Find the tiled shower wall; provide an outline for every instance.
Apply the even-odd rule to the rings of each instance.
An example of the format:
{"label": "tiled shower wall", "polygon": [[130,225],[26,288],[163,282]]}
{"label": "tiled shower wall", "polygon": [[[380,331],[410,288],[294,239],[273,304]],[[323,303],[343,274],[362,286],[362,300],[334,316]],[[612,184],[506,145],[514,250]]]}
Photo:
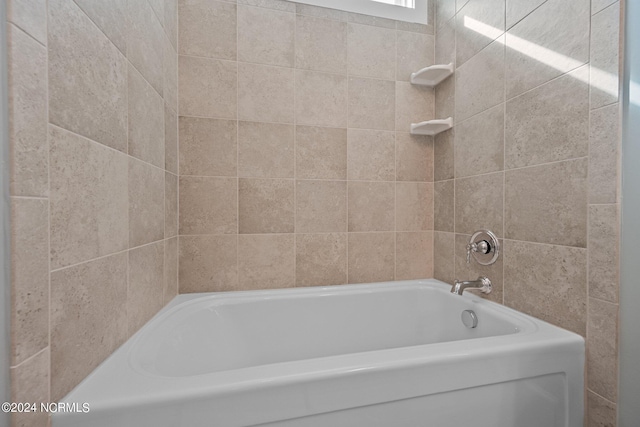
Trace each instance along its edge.
{"label": "tiled shower wall", "polygon": [[[436,89],[436,117],[454,116],[455,128],[436,137],[434,144],[434,165],[435,189],[434,276],[440,280],[471,279],[486,274],[496,285],[490,298],[585,336],[587,341],[588,426],[614,426],[616,422],[619,207],[619,105],[618,90],[621,2],[608,0],[438,0],[436,7],[436,63],[456,63],[456,74]],[[485,227],[492,230],[502,239],[503,255],[496,264],[486,267],[465,264],[465,246],[472,232]]]}
{"label": "tiled shower wall", "polygon": [[[122,0],[106,2],[85,0],[9,0],[8,7],[12,222],[12,318],[12,400],[16,402],[58,401],[177,293],[177,3],[172,0]],[[19,414],[13,417],[13,425],[46,426],[47,414]]]}
{"label": "tiled shower wall", "polygon": [[431,119],[434,115],[434,90],[412,86],[409,82],[410,73],[433,63],[434,53],[433,27],[365,16],[278,0],[198,1],[179,1],[179,266],[180,292],[275,288],[423,278],[432,276],[433,206],[433,140],[429,137],[411,137],[409,123]]}

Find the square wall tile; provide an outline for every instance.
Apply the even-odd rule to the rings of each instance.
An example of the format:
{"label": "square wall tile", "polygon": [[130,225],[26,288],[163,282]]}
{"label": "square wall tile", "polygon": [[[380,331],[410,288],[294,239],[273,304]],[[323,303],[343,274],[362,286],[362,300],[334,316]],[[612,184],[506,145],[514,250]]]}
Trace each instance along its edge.
{"label": "square wall tile", "polygon": [[350,23],[348,25],[348,73],[355,76],[370,77],[395,80],[395,69],[396,35],[395,30],[366,25],[361,25]]}
{"label": "square wall tile", "polygon": [[296,41],[295,68],[334,73],[346,74],[347,70],[347,23],[311,16],[297,15],[296,20]]}
{"label": "square wall tile", "polygon": [[178,56],[174,48],[167,37],[163,34],[163,74],[164,78],[163,85],[163,98],[166,103],[170,105],[172,109],[177,109],[178,103]]}
{"label": "square wall tile", "polygon": [[396,80],[401,81],[409,81],[411,74],[423,68],[434,64],[434,36],[428,34],[400,31],[396,31],[396,39],[397,47],[396,58]]}
{"label": "square wall tile", "polygon": [[620,196],[619,192],[620,156],[620,105],[616,103],[590,112],[589,161],[589,203],[596,204],[617,203]]}
{"label": "square wall tile", "polygon": [[291,13],[248,6],[238,5],[238,60],[248,62],[287,67],[293,67],[294,63],[295,15]]}
{"label": "square wall tile", "polygon": [[620,44],[621,35],[620,28],[621,17],[620,10],[620,2],[616,2],[591,18],[590,61],[591,108],[593,109],[616,102],[619,100]]}
{"label": "square wall tile", "polygon": [[238,125],[238,176],[243,177],[272,178],[293,178],[295,166],[294,151],[294,126],[292,125],[241,121]]}
{"label": "square wall tile", "polygon": [[455,159],[454,164],[456,178],[489,173],[503,170],[504,164],[504,103],[485,111],[462,122],[456,124],[454,155]]}
{"label": "square wall tile", "polygon": [[395,231],[395,183],[391,182],[358,182],[350,181],[348,184],[348,230],[356,232],[369,231]]}
{"label": "square wall tile", "polygon": [[590,205],[589,210],[589,231],[588,235],[589,259],[589,296],[614,303],[618,302],[620,271],[619,247],[620,241],[620,205]]}
{"label": "square wall tile", "polygon": [[238,205],[237,201],[238,187],[238,180],[233,178],[196,177],[180,176],[179,181],[179,235],[200,234],[236,234],[238,229]]}
{"label": "square wall tile", "polygon": [[[51,171],[50,219],[51,235],[51,269],[56,269],[127,249],[129,228],[128,209],[128,156],[54,126],[49,126],[49,132]],[[164,198],[162,189],[162,203]]]}
{"label": "square wall tile", "polygon": [[435,231],[434,234],[434,244],[433,248],[434,254],[434,272],[433,277],[446,283],[453,284],[455,277],[455,234]]}
{"label": "square wall tile", "polygon": [[131,0],[128,2],[127,49],[127,58],[131,63],[145,78],[155,89],[161,95],[163,95],[163,70],[164,32],[161,24],[148,1],[140,0]]}
{"label": "square wall tile", "polygon": [[276,179],[249,179],[241,178],[239,182],[238,205],[239,217],[239,233],[244,234],[269,233],[294,233],[294,221],[294,180]]}
{"label": "square wall tile", "polygon": [[503,234],[503,201],[504,175],[501,171],[493,174],[482,175],[455,180],[455,233],[471,234],[480,229],[488,229],[494,232],[500,238]]}
{"label": "square wall tile", "polygon": [[605,399],[590,391],[587,391],[587,411],[588,427],[602,427],[617,426],[617,405]]}
{"label": "square wall tile", "polygon": [[338,285],[347,283],[347,233],[323,233],[321,234],[297,234],[296,239],[296,286],[323,286]]}
{"label": "square wall tile", "polygon": [[129,258],[129,270],[128,274],[129,282],[127,292],[127,313],[128,333],[129,337],[139,330],[163,305],[164,277],[164,241],[159,241],[152,244],[133,249],[128,252]]}
{"label": "square wall tile", "polygon": [[453,232],[454,230],[454,186],[454,180],[434,182],[434,229],[438,231]]}
{"label": "square wall tile", "polygon": [[174,297],[178,295],[178,247],[178,236],[164,240],[164,276],[163,299],[163,305],[168,304]]}
{"label": "square wall tile", "polygon": [[349,115],[349,128],[379,129],[377,130],[395,130],[395,82],[369,79],[355,78],[350,78],[348,90]]}
{"label": "square wall tile", "polygon": [[546,1],[547,0],[506,0],[506,25],[508,29],[517,23],[529,14]]}
{"label": "square wall tile", "polygon": [[165,172],[143,162],[130,158],[129,163],[129,247],[134,247],[164,239],[165,216]]}
{"label": "square wall tile", "polygon": [[[75,2],[103,32],[122,53],[126,55],[127,34],[128,14],[128,0],[115,0],[108,2],[89,0],[79,0]],[[18,2],[23,3],[23,1]]]}
{"label": "square wall tile", "polygon": [[235,60],[237,53],[237,5],[226,2],[198,0],[194,1],[176,0],[178,4],[179,30],[179,45],[178,52],[183,55],[190,55],[204,57]]}
{"label": "square wall tile", "polygon": [[434,191],[433,183],[407,182],[398,182],[396,185],[396,231],[420,231],[433,230],[434,220],[433,221]]}
{"label": "square wall tile", "polygon": [[[456,15],[456,64],[458,67],[474,56],[498,37],[502,35],[505,29],[505,0],[470,0],[466,4]],[[479,31],[480,28],[491,30]]]}
{"label": "square wall tile", "polygon": [[348,284],[388,281],[394,280],[395,274],[395,233],[390,232],[386,233],[348,233]]}
{"label": "square wall tile", "polygon": [[[49,5],[48,28],[49,32],[48,56],[49,106],[49,119],[50,123],[84,136],[118,150],[126,152],[127,138],[127,61],[123,55],[81,10],[72,2],[64,0],[50,0]],[[160,61],[159,70],[163,70]]]}
{"label": "square wall tile", "polygon": [[295,286],[295,240],[293,234],[273,234],[269,235],[238,235],[238,253],[242,254],[238,260],[238,267],[239,287],[243,290],[271,289],[276,288],[287,288]]}
{"label": "square wall tile", "polygon": [[[456,22],[455,19],[449,19],[443,23],[439,22],[435,37],[435,63],[440,64],[447,64],[451,63],[455,64],[456,57],[455,38],[455,26]],[[449,0],[441,0],[444,1],[451,1]]]}
{"label": "square wall tile", "polygon": [[433,277],[433,232],[402,232],[396,234],[396,267],[395,280],[408,280],[428,278]]}
{"label": "square wall tile", "polygon": [[178,118],[176,112],[174,111],[165,103],[164,112],[164,133],[165,137],[164,144],[165,151],[164,156],[165,162],[164,166],[165,170],[169,171],[175,174],[178,174],[178,163],[179,159],[178,150]]}
{"label": "square wall tile", "polygon": [[396,146],[395,150],[396,176],[396,180],[401,181],[422,181],[429,182],[433,181],[434,175],[434,160],[433,137],[418,135],[413,135],[403,132],[396,132]]}
{"label": "square wall tile", "polygon": [[618,398],[618,365],[617,361],[618,351],[618,317],[619,309],[618,305],[593,298],[589,298],[589,309],[587,331],[587,369],[588,389],[611,401],[616,402]]}
{"label": "square wall tile", "polygon": [[331,181],[297,180],[296,185],[296,233],[328,232],[347,232],[347,181]]}
{"label": "square wall tile", "polygon": [[11,205],[11,366],[19,364],[49,345],[49,208],[47,199],[35,199],[11,198]]}
{"label": "square wall tile", "polygon": [[42,44],[46,45],[47,41],[47,4],[46,0],[12,0],[7,3],[6,17],[8,22],[11,22]]}
{"label": "square wall tile", "polygon": [[179,117],[180,157],[180,175],[212,176],[237,176],[237,136],[238,130],[236,120],[225,120],[190,117]]}
{"label": "square wall tile", "polygon": [[51,273],[51,392],[50,399],[57,402],[69,392],[95,368],[118,348],[128,338],[127,329],[127,253],[124,252],[60,270]]}
{"label": "square wall tile", "polygon": [[212,59],[186,56],[179,56],[179,75],[178,79],[179,91],[179,115],[191,116],[235,119],[237,115],[237,105],[236,100],[238,80],[238,67],[236,62],[216,60]]}
{"label": "square wall tile", "polygon": [[410,132],[410,124],[435,119],[434,107],[435,97],[434,89],[429,87],[414,85],[408,82],[396,82],[395,130],[403,132]]}
{"label": "square wall tile", "polygon": [[[29,402],[36,403],[53,401],[49,398],[50,376],[50,350],[46,348],[25,362],[10,369],[11,393],[11,402]],[[35,412],[21,412],[13,413],[11,417],[11,426],[47,426],[49,421],[49,413],[37,411]]]}
{"label": "square wall tile", "polygon": [[587,159],[572,160],[505,172],[505,215],[504,219],[505,237],[511,239],[570,246],[586,247],[587,217]]}
{"label": "square wall tile", "polygon": [[340,75],[296,70],[296,124],[338,127],[347,127],[347,77]]}
{"label": "square wall tile", "polygon": [[438,181],[452,179],[454,178],[454,159],[455,161],[454,139],[455,131],[452,129],[439,134],[434,137],[434,181]]}
{"label": "square wall tile", "polygon": [[159,167],[163,168],[165,163],[164,111],[164,104],[162,98],[133,67],[129,67],[128,80],[128,153],[132,156]]}
{"label": "square wall tile", "polygon": [[238,115],[240,120],[282,123],[294,123],[294,69],[242,63],[238,64]]}
{"label": "square wall tile", "polygon": [[[48,119],[47,102],[47,50],[15,26],[8,24],[8,60],[9,113],[11,118],[9,133],[11,144],[10,193],[16,196],[47,196],[49,190],[48,173],[49,161],[48,157],[47,126]],[[26,7],[17,1],[18,14],[25,13],[21,9]]]}
{"label": "square wall tile", "polygon": [[169,172],[165,172],[165,226],[164,234],[165,238],[177,236],[178,232],[178,177]]}
{"label": "square wall tile", "polygon": [[353,180],[369,180],[392,181],[395,179],[395,165],[394,161],[395,155],[395,133],[386,131],[348,129],[348,135],[347,168],[348,172],[348,179]]}
{"label": "square wall tile", "polygon": [[304,126],[296,126],[295,140],[296,144],[296,177],[303,179],[346,179],[347,167],[347,129]]}
{"label": "square wall tile", "polygon": [[455,120],[455,77],[451,76],[442,82],[434,89],[435,95],[435,117],[441,119],[451,117]]}
{"label": "square wall tile", "polygon": [[202,236],[180,236],[179,249],[179,281],[180,293],[229,291],[238,290],[238,277],[237,266],[238,256],[237,235],[204,235]]}

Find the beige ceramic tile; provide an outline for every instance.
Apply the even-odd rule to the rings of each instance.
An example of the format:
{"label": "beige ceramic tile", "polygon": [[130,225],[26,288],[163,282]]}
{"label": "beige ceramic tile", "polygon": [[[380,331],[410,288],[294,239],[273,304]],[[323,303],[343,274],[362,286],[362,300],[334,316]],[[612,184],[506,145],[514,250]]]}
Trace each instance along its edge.
{"label": "beige ceramic tile", "polygon": [[49,5],[49,48],[48,52],[49,66],[48,70],[49,92],[49,122],[119,150],[126,152],[127,138],[127,61],[118,50],[84,13],[72,2],[61,0],[50,0]]}
{"label": "beige ceramic tile", "polygon": [[411,74],[425,67],[433,65],[435,44],[433,35],[401,31],[397,31],[396,35],[397,39],[396,66],[396,79],[400,81],[409,81]]}
{"label": "beige ceramic tile", "polygon": [[506,0],[506,24],[508,29],[517,23],[532,12],[547,0]]}
{"label": "beige ceramic tile", "polygon": [[296,234],[296,286],[325,286],[338,285],[347,283],[347,233],[325,233],[321,234]]}
{"label": "beige ceramic tile", "polygon": [[157,18],[162,26],[164,25],[164,12],[165,0],[148,0],[148,1],[152,8]]}
{"label": "beige ceramic tile", "polygon": [[568,2],[564,0],[549,0],[509,30],[506,37],[506,95],[509,99],[576,68],[589,61],[590,0],[577,0]]}
{"label": "beige ceramic tile", "polygon": [[362,283],[388,281],[394,280],[395,272],[395,233],[390,232],[386,233],[348,233],[348,283]]}
{"label": "beige ceramic tile", "polygon": [[428,24],[424,24],[408,22],[404,21],[396,21],[396,29],[399,31],[403,31],[423,34],[434,35],[433,20],[433,2],[429,2],[428,7]]}
{"label": "beige ceramic tile", "polygon": [[588,427],[615,427],[617,424],[617,409],[616,404],[612,403],[590,391],[587,391],[587,413]]}
{"label": "beige ceramic tile", "polygon": [[348,23],[348,71],[349,75],[395,80],[395,68],[396,38],[395,29],[390,29],[382,28],[366,25],[361,25]]}
{"label": "beige ceramic tile", "polygon": [[347,70],[347,23],[314,17],[298,15],[296,19],[296,41],[295,64],[296,68],[325,72],[346,74]]}
{"label": "beige ceramic tile", "polygon": [[589,298],[589,308],[587,332],[587,369],[588,389],[611,401],[616,402],[618,395],[618,383],[617,379],[618,369],[617,361],[618,349],[618,305],[593,298]]}
{"label": "beige ceramic tile", "polygon": [[292,2],[284,0],[232,0],[232,2],[236,2],[242,5],[254,6],[262,8],[269,9],[277,10],[295,13],[296,9],[296,5]]}
{"label": "beige ceramic tile", "polygon": [[177,49],[178,33],[177,35],[178,25],[178,0],[165,0],[164,11],[164,15],[163,22],[165,31],[172,45]]}
{"label": "beige ceramic tile", "polygon": [[187,117],[179,117],[180,175],[214,176],[235,176],[237,172],[237,121]]}
{"label": "beige ceramic tile", "polygon": [[164,112],[164,132],[165,138],[164,142],[165,152],[164,156],[165,160],[164,169],[177,175],[178,171],[178,118],[176,113],[169,107],[165,103]]}
{"label": "beige ceramic tile", "polygon": [[619,205],[591,205],[589,209],[589,239],[588,243],[589,251],[589,296],[614,303],[618,303],[619,271],[620,266],[619,257],[620,227],[620,220]]}
{"label": "beige ceramic tile", "polygon": [[14,24],[42,44],[47,45],[47,0],[11,0],[6,3],[6,13],[7,21]]}
{"label": "beige ceramic tile", "polygon": [[395,82],[388,81],[358,78],[350,78],[348,90],[348,120],[350,128],[357,128],[387,130],[395,130]]}
{"label": "beige ceramic tile", "polygon": [[450,180],[446,181],[434,182],[434,229],[438,231],[453,232],[454,230],[454,180]]}
{"label": "beige ceramic tile", "polygon": [[396,233],[396,267],[395,280],[405,280],[429,278],[433,277],[433,232],[404,232],[400,233]]}
{"label": "beige ceramic tile", "polygon": [[433,230],[434,224],[433,210],[434,202],[434,190],[433,183],[408,182],[398,182],[396,185],[396,231],[420,231]]}
{"label": "beige ceramic tile", "polygon": [[178,295],[178,237],[174,237],[164,241],[164,276],[163,299],[163,305],[165,305],[171,301],[174,297]]}
{"label": "beige ceramic tile", "polygon": [[130,157],[129,162],[129,239],[130,248],[159,240],[164,239],[165,216],[165,172],[162,170],[134,159]]}
{"label": "beige ceramic tile", "polygon": [[439,30],[441,26],[455,15],[456,11],[456,1],[448,0],[435,0],[436,26]]}
{"label": "beige ceramic tile", "polygon": [[295,287],[295,243],[294,234],[274,234],[270,235],[238,235],[238,252],[243,255],[238,259],[238,266],[239,288],[245,290]]}
{"label": "beige ceramic tile", "polygon": [[492,231],[500,238],[503,234],[503,187],[504,176],[502,172],[488,174],[455,180],[455,233],[471,234],[480,229],[488,229]]}
{"label": "beige ceramic tile", "polygon": [[298,124],[340,127],[347,127],[347,77],[340,75],[296,70],[296,120]]}
{"label": "beige ceramic tile", "polygon": [[364,130],[348,129],[348,148],[347,161],[348,179],[353,180],[371,180],[390,181],[394,180],[395,174],[395,162],[394,158],[395,144],[395,132]]}
{"label": "beige ceramic tile", "polygon": [[618,101],[620,60],[619,56],[620,48],[620,24],[621,18],[619,1],[615,3],[592,17],[591,22],[590,59],[591,108],[595,109]]}
{"label": "beige ceramic tile", "polygon": [[163,93],[163,64],[164,32],[161,24],[155,15],[155,13],[148,2],[143,0],[128,0],[127,39],[127,58],[131,63],[157,91],[161,96]]}
{"label": "beige ceramic tile", "polygon": [[237,235],[219,235],[217,236],[180,236],[179,261],[179,279],[180,293],[230,291],[238,289],[237,259],[238,255]]}
{"label": "beige ceramic tile", "polygon": [[585,336],[587,317],[587,288],[586,284],[587,256],[586,249],[507,240],[504,245],[505,304],[518,310]]}
{"label": "beige ceramic tile", "polygon": [[178,180],[177,176],[165,171],[165,222],[164,237],[168,238],[176,236],[178,233]]}
{"label": "beige ceramic tile", "polygon": [[294,67],[295,16],[291,13],[246,6],[238,6],[238,60],[248,62],[289,67]]}
{"label": "beige ceramic tile", "polygon": [[[443,23],[438,22],[438,26],[435,37],[435,64],[442,64],[455,63],[456,52],[455,45],[455,26],[456,22],[455,19],[450,19]],[[442,0],[446,2],[450,0]]]}
{"label": "beige ceramic tile", "polygon": [[172,109],[177,109],[178,101],[178,56],[173,46],[167,37],[163,34],[163,71],[164,75],[163,90],[163,95],[165,102],[169,104]]}
{"label": "beige ceramic tile", "polygon": [[376,27],[391,29],[396,29],[396,21],[392,19],[383,18],[365,14],[351,13],[347,13],[347,22],[366,25]]}
{"label": "beige ceramic tile", "polygon": [[434,97],[435,111],[435,118],[442,119],[452,117],[455,121],[455,77],[451,76],[442,82],[434,89],[435,93]]}
{"label": "beige ceramic tile", "polygon": [[296,185],[296,233],[332,232],[347,232],[347,181],[329,181],[297,180]]}
{"label": "beige ceramic tile", "polygon": [[33,199],[11,198],[11,297],[12,301],[11,318],[11,326],[12,352],[11,365],[17,365],[48,346],[49,280],[49,220],[48,201],[44,199]]}
{"label": "beige ceramic tile", "polygon": [[137,331],[163,306],[164,274],[164,240],[155,243],[129,250],[129,270],[128,274],[129,280],[127,292],[127,320],[129,337]]}
{"label": "beige ceramic tile", "polygon": [[437,181],[452,179],[454,178],[454,146],[455,132],[454,129],[440,133],[434,137],[434,180]]}
{"label": "beige ceramic tile", "polygon": [[296,6],[296,14],[301,15],[314,17],[342,21],[347,21],[347,12],[335,9],[331,9],[323,7],[316,6],[298,3]]}
{"label": "beige ceramic tile", "polygon": [[[469,291],[472,293],[492,301],[502,304],[504,303],[505,288],[508,284],[504,278],[504,257],[500,256],[497,261],[493,264],[485,266],[473,261],[467,264],[466,259],[466,249],[471,236],[464,234],[455,234],[455,246],[454,277],[458,280],[475,280],[481,276],[488,277],[492,283],[492,290],[490,294],[484,294],[477,291]],[[504,245],[503,241],[499,240],[500,245]]]}
{"label": "beige ceramic tile", "polygon": [[178,30],[179,50],[180,54],[214,58],[235,60],[237,53],[237,6],[228,2],[199,0],[193,1],[184,1],[180,0],[178,8]]}
{"label": "beige ceramic tile", "polygon": [[[471,0],[456,14],[456,66],[460,66],[479,52],[504,32],[505,28],[505,0]],[[478,28],[491,28],[491,31],[480,32]]]}
{"label": "beige ceramic tile", "polygon": [[619,179],[620,135],[619,129],[620,125],[619,104],[615,104],[590,112],[589,157],[589,204],[617,203],[619,196]]}
{"label": "beige ceramic tile", "polygon": [[505,172],[505,238],[571,246],[586,247],[587,215],[587,159],[579,159]]}
{"label": "beige ceramic tile", "polygon": [[435,118],[435,94],[433,89],[428,87],[423,86],[413,85],[408,82],[396,82],[395,130],[403,132],[409,132],[411,123],[417,123]]}
{"label": "beige ceramic tile", "polygon": [[128,181],[127,177],[128,163],[127,156],[51,125],[49,131],[51,171],[50,219],[51,223],[51,268],[55,269],[123,250],[128,247]]}
{"label": "beige ceramic tile", "polygon": [[293,69],[244,63],[240,63],[238,71],[238,116],[240,120],[286,123],[294,123],[294,73]]}
{"label": "beige ceramic tile", "polygon": [[248,122],[240,121],[238,125],[238,176],[243,177],[270,178],[293,178],[295,166],[294,139],[294,125]]}
{"label": "beige ceramic tile", "polygon": [[453,284],[455,277],[455,263],[454,265],[455,257],[454,251],[455,241],[455,235],[452,233],[439,232],[437,230],[434,234],[434,278],[442,281],[446,283]]}
{"label": "beige ceramic tile", "polygon": [[165,150],[164,143],[164,106],[162,98],[158,94],[133,67],[129,67],[128,78],[128,154],[159,167],[163,167]]}
{"label": "beige ceramic tile", "polygon": [[[9,110],[10,118],[9,135],[11,142],[11,194],[18,196],[48,196],[47,94],[47,49],[13,25],[8,25],[8,60]],[[15,3],[16,12],[22,17],[26,5],[19,1]]]}
{"label": "beige ceramic tile", "polygon": [[238,180],[234,178],[222,178],[192,177],[182,176],[179,180],[179,235],[198,234],[232,234],[237,233],[238,225],[238,210],[237,206]]}
{"label": "beige ceramic tile", "polygon": [[127,339],[127,253],[122,253],[102,258],[51,273],[51,401],[57,401],[63,397]]}
{"label": "beige ceramic tile", "polygon": [[306,179],[346,179],[347,167],[347,129],[303,126],[296,126],[296,177]]}
{"label": "beige ceramic tile", "polygon": [[294,233],[294,202],[295,198],[294,189],[294,180],[276,179],[244,179],[239,180],[238,206],[239,218],[239,232],[243,234],[268,233]]}
{"label": "beige ceramic tile", "polygon": [[53,401],[49,397],[50,373],[50,353],[48,347],[29,360],[18,366],[11,368],[10,372],[11,384],[11,402],[30,403],[38,405],[38,410],[34,412],[17,412],[12,414],[11,421],[11,426],[20,427],[32,427],[47,426],[49,415],[46,411],[39,411],[39,404]]}
{"label": "beige ceramic tile", "polygon": [[455,76],[456,81],[455,94],[455,116],[457,123],[504,101],[504,81],[505,77],[504,64],[504,35],[500,37],[457,69]]}
{"label": "beige ceramic tile", "polygon": [[592,0],[591,5],[591,14],[595,14],[614,3],[618,1],[616,0]]}
{"label": "beige ceramic tile", "polygon": [[391,182],[348,182],[348,231],[395,231],[395,184]]}
{"label": "beige ceramic tile", "polygon": [[505,121],[505,168],[521,167],[586,156],[588,154],[589,114],[588,86],[584,81],[588,76],[588,68],[585,66],[526,93],[507,102]]}
{"label": "beige ceramic tile", "polygon": [[178,79],[179,89],[179,115],[235,119],[237,115],[237,104],[236,99],[238,74],[237,63],[234,62],[184,56],[179,56],[179,75]]}
{"label": "beige ceramic tile", "polygon": [[396,179],[399,181],[424,181],[428,182],[433,181],[434,160],[433,149],[433,137],[417,135],[401,132],[396,132],[396,150],[395,154],[396,170]]}
{"label": "beige ceramic tile", "polygon": [[455,178],[500,171],[504,169],[504,103],[485,111],[456,125],[454,153]]}

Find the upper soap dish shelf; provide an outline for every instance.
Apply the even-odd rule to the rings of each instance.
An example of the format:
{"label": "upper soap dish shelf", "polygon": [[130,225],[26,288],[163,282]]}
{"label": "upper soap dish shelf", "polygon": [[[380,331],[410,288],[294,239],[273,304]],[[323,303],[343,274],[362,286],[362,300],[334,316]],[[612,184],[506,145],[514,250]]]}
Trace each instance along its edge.
{"label": "upper soap dish shelf", "polygon": [[454,66],[452,62],[448,64],[442,64],[429,66],[411,74],[410,82],[415,85],[420,85],[434,87],[454,73]]}

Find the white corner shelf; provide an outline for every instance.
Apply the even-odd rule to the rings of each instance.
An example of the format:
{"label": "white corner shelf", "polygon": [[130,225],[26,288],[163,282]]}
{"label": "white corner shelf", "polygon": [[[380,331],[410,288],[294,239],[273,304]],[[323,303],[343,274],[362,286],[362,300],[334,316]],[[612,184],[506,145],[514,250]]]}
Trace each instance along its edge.
{"label": "white corner shelf", "polygon": [[445,119],[435,120],[431,120],[418,123],[412,123],[411,126],[410,133],[414,135],[423,135],[432,136],[450,129],[453,127],[453,121],[451,117]]}
{"label": "white corner shelf", "polygon": [[454,73],[454,66],[452,62],[448,64],[444,64],[429,66],[411,74],[410,82],[415,85],[420,85],[434,87]]}

